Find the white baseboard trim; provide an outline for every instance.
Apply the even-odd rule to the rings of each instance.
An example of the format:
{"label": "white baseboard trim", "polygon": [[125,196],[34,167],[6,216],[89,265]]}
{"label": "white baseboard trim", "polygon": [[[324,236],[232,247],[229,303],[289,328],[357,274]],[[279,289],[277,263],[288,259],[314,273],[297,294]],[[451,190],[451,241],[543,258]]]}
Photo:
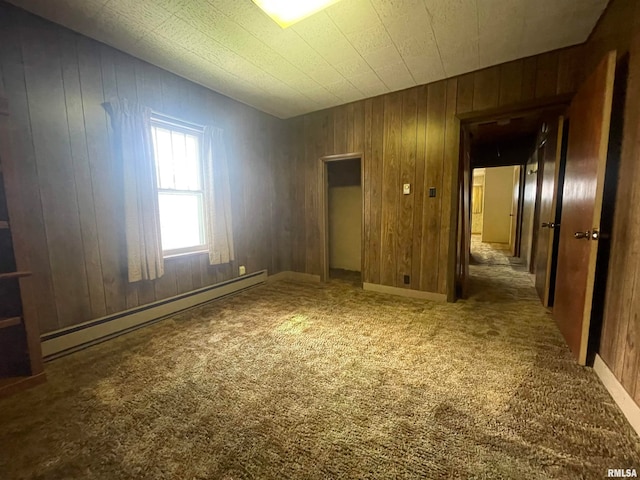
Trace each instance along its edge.
{"label": "white baseboard trim", "polygon": [[298,272],[290,271],[285,271],[272,275],[270,275],[267,280],[268,282],[272,282],[284,280],[304,282],[320,283],[320,276],[316,275]]}
{"label": "white baseboard trim", "polygon": [[613,399],[619,407],[634,430],[640,437],[640,408],[620,383],[600,356],[596,354],[593,369]]}
{"label": "white baseboard trim", "polygon": [[47,360],[67,354],[93,344],[101,342],[153,322],[160,320],[176,313],[219,298],[230,295],[266,282],[268,271],[264,270],[199,289],[146,305],[48,333],[41,336],[43,357]]}
{"label": "white baseboard trim", "polygon": [[400,296],[420,299],[441,302],[447,302],[447,295],[430,292],[416,290],[369,283],[364,282],[363,285],[363,289],[375,292]]}

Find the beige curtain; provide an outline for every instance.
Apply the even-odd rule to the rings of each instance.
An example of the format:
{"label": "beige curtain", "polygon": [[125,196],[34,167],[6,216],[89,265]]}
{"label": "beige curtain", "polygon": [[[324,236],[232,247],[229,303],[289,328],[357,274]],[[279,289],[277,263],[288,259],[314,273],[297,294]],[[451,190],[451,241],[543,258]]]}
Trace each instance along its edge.
{"label": "beige curtain", "polygon": [[123,99],[115,99],[105,105],[112,119],[117,148],[121,157],[124,173],[124,216],[129,282],[144,280],[151,280],[161,277],[164,273],[157,186],[157,178],[151,127],[151,109]]}
{"label": "beige curtain", "polygon": [[230,188],[228,167],[223,132],[220,128],[207,126],[204,130],[203,143],[204,192],[206,223],[210,265],[215,265],[228,263],[234,260],[234,254]]}

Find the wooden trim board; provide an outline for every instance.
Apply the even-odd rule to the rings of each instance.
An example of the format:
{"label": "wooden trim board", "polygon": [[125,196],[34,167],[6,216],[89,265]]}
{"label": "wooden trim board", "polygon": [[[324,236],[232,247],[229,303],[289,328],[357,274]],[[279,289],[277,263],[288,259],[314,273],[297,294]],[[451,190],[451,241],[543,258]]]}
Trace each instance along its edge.
{"label": "wooden trim board", "polygon": [[364,282],[363,285],[363,289],[379,293],[388,294],[432,301],[447,302],[447,294],[442,294],[410,289],[382,285]]}
{"label": "wooden trim board", "polygon": [[640,408],[620,383],[600,356],[596,354],[593,368],[596,374],[600,379],[602,383],[618,406],[636,433],[640,436]]}
{"label": "wooden trim board", "polygon": [[206,287],[113,315],[97,319],[67,328],[41,335],[43,356],[48,360],[114,337],[176,313],[219,298],[265,283],[267,279],[267,270],[258,272]]}

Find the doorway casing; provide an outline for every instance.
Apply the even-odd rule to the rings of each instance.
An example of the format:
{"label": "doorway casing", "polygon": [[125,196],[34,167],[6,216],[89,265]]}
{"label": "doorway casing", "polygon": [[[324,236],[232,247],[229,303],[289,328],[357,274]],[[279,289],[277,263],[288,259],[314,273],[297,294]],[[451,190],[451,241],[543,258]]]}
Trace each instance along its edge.
{"label": "doorway casing", "polygon": [[[328,217],[329,213],[328,176],[328,165],[334,162],[353,160],[360,160],[360,173],[361,199],[363,207],[365,206],[364,171],[364,156],[362,152],[353,152],[355,153],[340,154],[324,156],[319,159],[320,165],[320,176],[319,180],[320,204],[321,211],[320,220],[321,253],[320,270],[320,278],[321,282],[327,282],[329,279],[329,269],[330,265],[329,256],[329,221]],[[364,238],[364,209],[362,207],[360,220],[361,230],[361,274],[364,281],[364,261],[365,257]]]}

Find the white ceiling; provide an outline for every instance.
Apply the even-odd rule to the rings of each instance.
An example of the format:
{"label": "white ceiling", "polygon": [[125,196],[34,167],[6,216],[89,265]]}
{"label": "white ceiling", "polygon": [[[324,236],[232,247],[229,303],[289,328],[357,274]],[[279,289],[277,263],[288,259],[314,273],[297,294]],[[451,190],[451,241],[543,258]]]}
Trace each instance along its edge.
{"label": "white ceiling", "polygon": [[585,41],[607,4],[607,0],[343,0],[325,10],[283,30],[250,0],[9,0],[13,4],[276,116],[286,118],[348,102],[435,81],[488,66]]}

